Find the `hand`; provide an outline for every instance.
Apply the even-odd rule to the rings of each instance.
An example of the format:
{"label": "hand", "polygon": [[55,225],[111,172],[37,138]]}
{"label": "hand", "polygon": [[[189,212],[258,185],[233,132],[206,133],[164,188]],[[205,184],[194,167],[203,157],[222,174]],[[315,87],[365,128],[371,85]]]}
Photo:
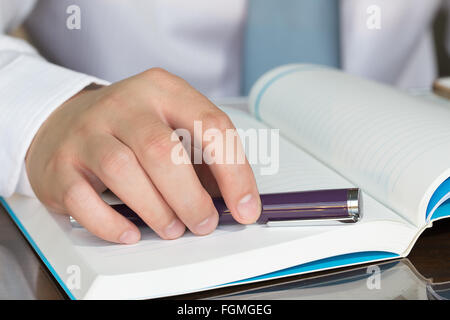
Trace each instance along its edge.
{"label": "hand", "polygon": [[100,89],[82,91],[55,110],[38,131],[27,153],[26,166],[30,183],[38,199],[52,211],[71,215],[88,230],[102,239],[114,242],[129,244],[139,241],[140,233],[137,227],[114,210],[101,199],[99,194],[108,188],[133,210],[163,239],[174,239],[183,235],[186,225],[195,235],[204,235],[214,231],[218,222],[218,215],[209,193],[202,184],[210,185],[212,176],[233,216],[238,222],[246,224],[255,222],[261,212],[261,204],[253,173],[247,161],[242,164],[212,164],[208,166],[200,165],[199,177],[188,159],[187,164],[175,164],[171,158],[171,150],[181,142],[170,139],[174,129],[183,127],[193,134],[194,121],[202,121],[203,129],[215,128],[223,132],[228,129],[236,130],[229,118],[205,97],[191,87],[187,82],[161,69],[150,69],[140,74]]}

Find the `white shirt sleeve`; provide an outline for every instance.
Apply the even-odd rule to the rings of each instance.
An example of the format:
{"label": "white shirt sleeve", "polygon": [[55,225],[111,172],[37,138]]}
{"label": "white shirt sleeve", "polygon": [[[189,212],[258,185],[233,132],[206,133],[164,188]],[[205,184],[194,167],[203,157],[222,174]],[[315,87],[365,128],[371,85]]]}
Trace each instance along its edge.
{"label": "white shirt sleeve", "polygon": [[24,162],[27,150],[40,126],[57,107],[88,85],[92,83],[107,84],[105,81],[57,66],[46,61],[37,54],[36,50],[24,41],[3,34],[15,24],[19,24],[21,20],[31,9],[33,1],[27,0],[0,0],[0,169],[0,196],[7,197],[16,192],[28,195],[34,196],[27,177]]}

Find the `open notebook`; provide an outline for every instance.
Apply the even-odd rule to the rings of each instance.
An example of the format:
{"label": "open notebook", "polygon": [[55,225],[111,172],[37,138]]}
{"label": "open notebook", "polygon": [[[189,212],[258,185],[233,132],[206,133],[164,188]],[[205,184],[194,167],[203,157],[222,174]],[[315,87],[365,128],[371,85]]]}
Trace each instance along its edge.
{"label": "open notebook", "polygon": [[439,100],[429,101],[330,69],[309,65],[288,65],[271,71],[263,76],[252,89],[249,106],[251,114],[233,109],[226,109],[237,128],[280,128],[280,141],[279,172],[274,175],[260,175],[260,164],[253,167],[261,193],[354,187],[363,189],[364,208],[362,220],[356,224],[339,226],[270,228],[262,225],[235,225],[219,226],[216,231],[206,237],[197,237],[188,233],[180,239],[169,241],[160,240],[149,228],[142,230],[142,241],[130,246],[111,244],[96,238],[83,229],[72,228],[67,217],[50,214],[37,200],[16,195],[1,201],[26,237],[70,297],[74,299],[117,298],[152,298],[191,292],[349,265],[406,256],[423,230],[431,226],[433,221],[450,215],[450,125],[450,104]]}

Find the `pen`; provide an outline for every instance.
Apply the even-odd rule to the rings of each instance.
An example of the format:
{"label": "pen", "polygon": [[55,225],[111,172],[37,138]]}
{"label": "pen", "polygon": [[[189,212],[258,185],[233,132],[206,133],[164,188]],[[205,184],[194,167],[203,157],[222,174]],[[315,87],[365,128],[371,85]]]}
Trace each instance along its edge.
{"label": "pen", "polygon": [[[356,223],[362,216],[361,194],[360,189],[356,188],[346,189],[320,190],[282,193],[266,194],[261,194],[262,211],[260,216],[256,223],[273,227],[276,226],[298,226],[341,225],[344,223]],[[219,224],[231,224],[236,223],[225,203],[222,198],[214,198],[213,202],[219,214]],[[146,225],[132,210],[124,204],[113,204],[111,207],[137,225]],[[69,217],[73,227],[81,227],[74,218]]]}

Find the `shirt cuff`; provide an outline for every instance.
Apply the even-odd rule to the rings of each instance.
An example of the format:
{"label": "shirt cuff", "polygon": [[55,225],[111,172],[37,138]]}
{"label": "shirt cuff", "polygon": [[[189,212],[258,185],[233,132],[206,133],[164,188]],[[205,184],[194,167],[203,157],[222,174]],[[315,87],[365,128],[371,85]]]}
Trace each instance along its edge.
{"label": "shirt cuff", "polygon": [[0,175],[0,195],[7,197],[16,192],[31,196],[35,196],[29,183],[24,163],[27,150],[39,128],[52,112],[70,98],[90,84],[94,83],[105,85],[110,83],[94,77],[63,68],[45,61],[41,58],[28,55],[21,55],[0,70],[0,163],[2,167]]}

